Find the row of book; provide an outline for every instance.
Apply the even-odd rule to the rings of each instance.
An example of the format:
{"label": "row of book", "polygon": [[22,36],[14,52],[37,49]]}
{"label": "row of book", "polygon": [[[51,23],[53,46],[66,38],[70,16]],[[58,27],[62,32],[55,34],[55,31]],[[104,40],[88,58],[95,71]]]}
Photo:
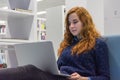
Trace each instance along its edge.
{"label": "row of book", "polygon": [[6,34],[6,21],[4,21],[0,20],[0,35]]}
{"label": "row of book", "polygon": [[32,13],[32,10],[27,10],[18,8],[14,8],[13,10],[21,12],[27,12]]}
{"label": "row of book", "polygon": [[37,29],[38,27],[37,36],[37,40],[46,40],[46,20],[45,20],[41,18],[42,19],[37,19]]}
{"label": "row of book", "polygon": [[37,40],[46,40],[46,31],[37,31]]}
{"label": "row of book", "polygon": [[5,51],[1,49],[0,50],[0,64],[6,63],[5,55]]}
{"label": "row of book", "polygon": [[0,25],[0,34],[6,34],[6,25]]}
{"label": "row of book", "polygon": [[41,30],[46,30],[46,24],[45,26],[46,22],[46,21],[42,19],[37,19],[37,28],[39,28]]}

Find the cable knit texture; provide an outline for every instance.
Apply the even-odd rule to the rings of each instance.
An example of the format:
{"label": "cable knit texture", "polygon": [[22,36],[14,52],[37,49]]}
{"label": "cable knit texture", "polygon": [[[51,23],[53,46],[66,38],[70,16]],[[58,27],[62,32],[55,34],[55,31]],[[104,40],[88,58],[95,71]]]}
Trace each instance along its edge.
{"label": "cable knit texture", "polygon": [[60,57],[59,57],[57,62],[58,66],[59,69],[61,73],[68,74],[70,75],[71,74],[75,72],[79,73],[81,76],[90,77],[90,80],[110,80],[109,64],[108,57],[108,48],[106,44],[102,38],[97,38],[96,41],[95,47],[91,50],[87,52],[83,53],[79,55],[75,54],[77,55],[71,55],[71,48],[79,42],[80,41],[76,38],[78,37],[74,37],[73,43],[71,45],[64,49]]}

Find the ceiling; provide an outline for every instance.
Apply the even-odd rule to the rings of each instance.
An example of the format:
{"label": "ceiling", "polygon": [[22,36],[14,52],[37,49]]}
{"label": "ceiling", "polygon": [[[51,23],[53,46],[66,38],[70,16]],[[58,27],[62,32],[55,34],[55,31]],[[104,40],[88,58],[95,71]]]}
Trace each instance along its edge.
{"label": "ceiling", "polygon": [[[43,11],[44,11],[49,8],[62,5],[65,5],[65,0],[45,0],[38,2],[37,8],[38,12]],[[38,17],[43,18],[47,17],[46,16],[45,14],[40,14],[42,15],[38,15]]]}
{"label": "ceiling", "polygon": [[38,11],[42,11],[48,8],[57,6],[61,5],[65,5],[65,0],[42,0],[44,1],[40,1],[38,4],[38,8],[37,9]]}

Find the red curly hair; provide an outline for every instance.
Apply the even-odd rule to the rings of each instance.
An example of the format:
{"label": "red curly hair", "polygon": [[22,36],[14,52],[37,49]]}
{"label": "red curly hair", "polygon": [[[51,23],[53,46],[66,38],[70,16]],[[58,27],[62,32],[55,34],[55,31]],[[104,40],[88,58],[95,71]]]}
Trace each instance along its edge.
{"label": "red curly hair", "polygon": [[64,38],[60,45],[60,48],[58,50],[58,56],[60,56],[62,52],[67,46],[71,45],[72,42],[74,37],[73,36],[70,31],[69,28],[69,23],[68,19],[70,14],[75,13],[76,13],[80,20],[83,24],[83,28],[81,32],[80,31],[80,35],[82,38],[74,47],[73,45],[72,51],[71,49],[72,54],[80,54],[90,50],[93,48],[94,48],[96,42],[96,38],[101,37],[101,35],[97,31],[94,24],[91,16],[87,10],[85,8],[81,7],[75,7],[71,9],[70,9],[67,14],[65,20],[65,26],[66,30],[64,36]]}

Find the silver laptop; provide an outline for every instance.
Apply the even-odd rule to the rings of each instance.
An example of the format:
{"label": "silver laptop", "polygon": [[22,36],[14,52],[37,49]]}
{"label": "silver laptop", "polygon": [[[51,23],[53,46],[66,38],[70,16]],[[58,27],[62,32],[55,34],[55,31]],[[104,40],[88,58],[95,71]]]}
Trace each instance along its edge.
{"label": "silver laptop", "polygon": [[32,43],[18,44],[15,45],[16,56],[18,61],[18,66],[22,66],[24,65],[31,64],[42,70],[53,74],[58,75],[65,77],[69,77],[69,75],[65,74],[60,74],[58,70],[57,64],[54,51],[53,49],[53,45],[51,41],[46,41],[44,42],[36,42]]}

